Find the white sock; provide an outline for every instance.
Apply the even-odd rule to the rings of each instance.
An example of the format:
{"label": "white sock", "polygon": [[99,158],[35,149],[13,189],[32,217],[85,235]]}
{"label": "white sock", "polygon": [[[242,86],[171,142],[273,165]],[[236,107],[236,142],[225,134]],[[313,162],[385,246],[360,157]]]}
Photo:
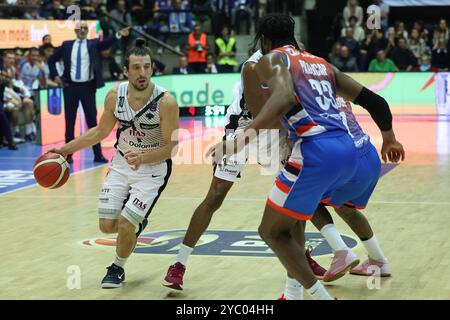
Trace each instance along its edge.
{"label": "white sock", "polygon": [[325,288],[320,282],[321,281],[317,281],[311,288],[305,290],[307,290],[307,291],[314,300],[333,300],[333,299],[330,294],[329,294]]}
{"label": "white sock", "polygon": [[348,249],[336,227],[334,224],[326,224],[320,231],[321,233],[334,251],[343,250]]}
{"label": "white sock", "polygon": [[374,234],[373,237],[367,240],[362,242],[368,253],[368,255],[371,259],[388,261],[384,255],[376,238]]}
{"label": "white sock", "polygon": [[124,268],[124,266],[128,258],[122,258],[118,256],[117,255],[113,263],[118,266]]}
{"label": "white sock", "polygon": [[32,133],[32,125],[30,124],[26,124],[25,127],[25,134],[28,135]]}
{"label": "white sock", "polygon": [[177,257],[177,262],[179,262],[185,266],[189,257],[193,250],[193,248],[187,246],[182,243],[180,246],[180,248]]}
{"label": "white sock", "polygon": [[286,283],[284,292],[284,296],[286,300],[303,300],[303,286],[295,279],[288,277],[286,279]]}

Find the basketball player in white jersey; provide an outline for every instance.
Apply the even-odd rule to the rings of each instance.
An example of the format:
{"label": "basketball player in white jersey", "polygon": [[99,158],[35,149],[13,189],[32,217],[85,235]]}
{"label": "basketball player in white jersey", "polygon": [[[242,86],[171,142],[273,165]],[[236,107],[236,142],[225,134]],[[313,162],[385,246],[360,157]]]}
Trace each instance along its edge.
{"label": "basketball player in white jersey", "polygon": [[[164,286],[177,290],[182,290],[183,278],[186,268],[186,263],[196,244],[209,225],[213,215],[220,207],[230,189],[244,167],[247,159],[248,149],[238,154],[228,158],[226,162],[223,160],[222,165],[214,166],[214,175],[208,192],[205,198],[195,211],[192,217],[187,231],[179,250],[175,263],[170,266],[163,282]],[[238,90],[236,90],[234,100],[227,110],[224,140],[231,140],[248,125],[252,122],[252,115],[244,98],[244,89],[242,86],[242,78],[246,71],[249,65],[255,65],[263,55],[259,49],[243,63],[241,79]],[[286,159],[289,155],[289,149],[285,143],[284,136],[280,135],[279,140],[275,139],[271,142],[279,143],[279,155],[275,155],[275,161]],[[308,250],[306,254],[311,267],[318,278],[321,278],[327,271],[311,258]],[[266,97],[259,95],[262,100],[254,102],[257,106],[262,106]],[[263,150],[259,149],[261,155]]]}
{"label": "basketball player in white jersey", "polygon": [[160,195],[166,186],[171,173],[171,155],[178,142],[171,135],[178,127],[179,108],[174,98],[163,88],[151,82],[152,70],[151,52],[143,39],[136,39],[136,46],[127,53],[123,72],[128,78],[128,82],[120,83],[117,89],[110,90],[105,99],[105,109],[98,125],[81,136],[58,149],[50,150],[65,155],[96,144],[108,136],[118,121],[117,140],[115,146],[117,150],[104,183],[98,206],[100,230],[105,233],[118,233],[115,260],[107,269],[107,273],[102,282],[102,288],[113,288],[120,287],[125,279],[124,265],[134,249],[138,236],[146,226],[148,217]]}

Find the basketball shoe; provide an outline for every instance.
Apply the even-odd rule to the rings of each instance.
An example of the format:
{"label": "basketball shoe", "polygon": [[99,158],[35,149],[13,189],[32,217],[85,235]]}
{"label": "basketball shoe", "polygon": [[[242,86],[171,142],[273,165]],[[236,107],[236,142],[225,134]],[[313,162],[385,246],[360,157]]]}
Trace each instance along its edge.
{"label": "basketball shoe", "polygon": [[330,282],[338,279],[345,275],[349,270],[353,268],[359,264],[359,260],[355,254],[350,250],[336,250],[331,265],[329,269],[325,274],[323,280],[325,282]]}
{"label": "basketball shoe", "polygon": [[163,285],[170,288],[177,290],[183,290],[182,286],[183,284],[183,277],[186,269],[184,265],[179,262],[178,262],[173,265],[170,266],[164,279]]}
{"label": "basketball shoe", "polygon": [[[389,262],[384,260],[377,260],[369,258],[360,265],[350,270],[350,274],[357,275],[369,276],[374,275],[378,275],[382,277],[387,277],[391,276],[391,270]],[[379,274],[377,269],[377,268],[379,268]]]}
{"label": "basketball shoe", "polygon": [[125,279],[125,273],[123,268],[112,263],[111,266],[107,267],[107,273],[103,279],[101,285],[102,283],[102,288],[117,288],[122,286],[122,283]]}
{"label": "basketball shoe", "polygon": [[308,248],[308,249],[305,253],[308,263],[314,274],[317,279],[322,280],[327,270],[318,264],[311,256],[311,248]]}

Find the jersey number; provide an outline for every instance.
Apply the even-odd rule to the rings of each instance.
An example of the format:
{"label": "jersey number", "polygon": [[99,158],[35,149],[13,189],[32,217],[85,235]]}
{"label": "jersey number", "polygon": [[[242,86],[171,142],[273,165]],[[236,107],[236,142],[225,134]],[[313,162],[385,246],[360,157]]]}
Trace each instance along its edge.
{"label": "jersey number", "polygon": [[337,110],[338,109],[331,85],[329,81],[324,80],[320,81],[313,79],[309,79],[309,82],[313,90],[317,91],[318,95],[315,99],[318,104],[323,110],[327,111],[330,107],[331,106]]}

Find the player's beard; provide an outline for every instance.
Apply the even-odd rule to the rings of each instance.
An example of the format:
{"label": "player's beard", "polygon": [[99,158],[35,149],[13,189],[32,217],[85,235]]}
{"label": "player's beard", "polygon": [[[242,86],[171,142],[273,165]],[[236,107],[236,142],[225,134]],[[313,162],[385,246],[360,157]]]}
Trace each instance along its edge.
{"label": "player's beard", "polygon": [[149,81],[148,83],[147,81],[145,87],[142,86],[138,83],[137,85],[133,83],[131,83],[133,87],[136,91],[143,91],[147,89],[149,85]]}

